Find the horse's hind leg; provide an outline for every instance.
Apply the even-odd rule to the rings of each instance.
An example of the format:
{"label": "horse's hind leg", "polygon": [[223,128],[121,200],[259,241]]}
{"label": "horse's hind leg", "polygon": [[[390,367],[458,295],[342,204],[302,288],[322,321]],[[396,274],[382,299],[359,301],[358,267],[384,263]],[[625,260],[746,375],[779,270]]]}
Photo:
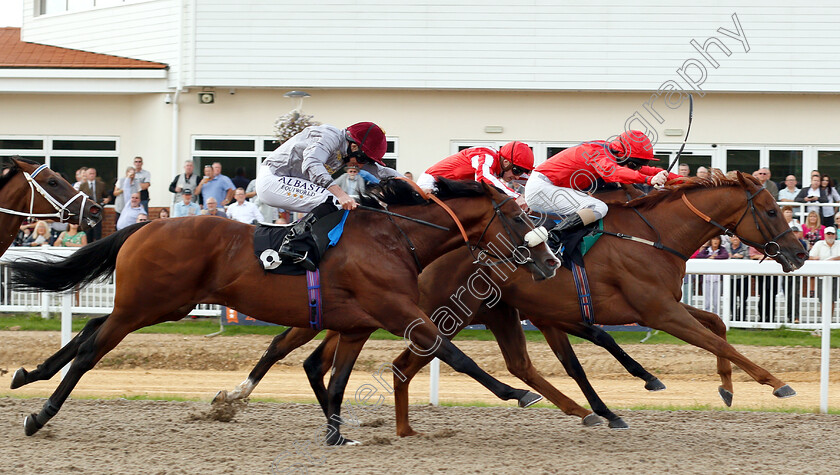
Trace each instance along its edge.
{"label": "horse's hind leg", "polygon": [[284,358],[292,351],[312,340],[320,332],[313,329],[292,327],[275,337],[258,362],[249,374],[248,378],[237,386],[233,391],[229,392],[222,390],[217,393],[212,402],[230,402],[248,397],[257,385],[273,365]]}
{"label": "horse's hind leg", "polygon": [[45,425],[59,410],[83,375],[95,366],[98,361],[124,339],[127,334],[139,328],[164,321],[181,319],[186,314],[181,312],[154,320],[144,322],[123,313],[121,319],[116,309],[106,321],[88,338],[81,344],[67,374],[47,401],[38,414],[31,414],[25,418],[24,423],[25,432],[27,436],[33,435]]}
{"label": "horse's hind leg", "polygon": [[14,373],[11,385],[11,389],[16,389],[30,383],[37,381],[50,379],[68,363],[75,358],[79,348],[102,324],[108,317],[107,315],[89,320],[83,329],[66,345],[30,372],[21,367]]}
{"label": "horse's hind leg", "polygon": [[647,371],[643,366],[627,354],[615,341],[611,335],[598,326],[588,325],[581,322],[573,324],[566,324],[562,325],[562,330],[566,333],[585,339],[605,349],[632,375],[645,381],[645,389],[652,391],[658,391],[666,389],[665,385],[655,376]]}
{"label": "horse's hind leg", "polygon": [[[726,405],[731,407],[733,398],[734,388],[732,378],[732,368],[731,363],[727,358],[717,357],[717,371],[721,379],[721,385],[719,388],[719,393]],[[715,314],[695,308],[686,304],[682,304],[685,309],[698,321],[725,341],[726,339],[726,327],[722,320]]]}
{"label": "horse's hind leg", "polygon": [[[358,419],[352,418],[341,418],[341,412],[344,393],[354,364],[365,343],[372,332],[371,331],[354,334],[342,334],[337,340],[337,345],[333,364],[334,370],[327,389],[327,431],[325,443],[329,445],[357,445],[358,442],[348,439],[340,434],[340,423],[358,425]],[[354,407],[352,403],[348,402],[348,407]]]}
{"label": "horse's hind leg", "polygon": [[[565,333],[554,327],[537,325],[545,337],[549,345],[564,367],[568,375],[575,380],[595,413],[609,420],[609,428],[625,429],[629,426],[618,416],[612,412],[600,398],[590,384],[580,363]],[[587,425],[587,418],[582,421]]]}

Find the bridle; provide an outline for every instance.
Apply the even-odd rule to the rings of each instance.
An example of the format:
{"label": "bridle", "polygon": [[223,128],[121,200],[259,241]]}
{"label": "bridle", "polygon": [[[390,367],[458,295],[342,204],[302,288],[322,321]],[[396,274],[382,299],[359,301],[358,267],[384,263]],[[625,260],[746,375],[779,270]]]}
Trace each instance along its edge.
{"label": "bridle", "polygon": [[[793,229],[789,227],[774,237],[767,239],[768,235],[759,223],[764,224],[765,229],[768,225],[766,221],[756,209],[753,200],[760,193],[766,189],[762,186],[758,190],[751,194],[748,190],[744,190],[746,194],[746,200],[748,205],[737,222],[733,225],[728,227],[722,225],[697,209],[688,199],[684,193],[682,196],[682,200],[693,213],[705,221],[722,230],[724,234],[731,236],[737,236],[740,240],[746,244],[762,251],[765,257],[775,258],[780,254],[781,248],[777,241]],[[734,229],[736,229],[747,214],[748,211],[752,214],[755,225],[765,242],[765,244],[759,244],[753,241],[746,239],[735,233]]]}
{"label": "bridle", "polygon": [[[38,166],[30,175],[27,171],[20,170],[28,183],[30,190],[30,207],[28,213],[20,211],[3,208],[0,207],[0,213],[33,218],[56,218],[61,222],[66,222],[76,214],[69,211],[68,206],[77,199],[81,198],[81,203],[80,210],[84,210],[85,202],[88,198],[86,194],[79,192],[63,204],[58,201],[43,188],[35,179],[38,174],[45,170],[50,170],[45,164]],[[34,203],[36,190],[56,211],[55,213],[34,213]]]}

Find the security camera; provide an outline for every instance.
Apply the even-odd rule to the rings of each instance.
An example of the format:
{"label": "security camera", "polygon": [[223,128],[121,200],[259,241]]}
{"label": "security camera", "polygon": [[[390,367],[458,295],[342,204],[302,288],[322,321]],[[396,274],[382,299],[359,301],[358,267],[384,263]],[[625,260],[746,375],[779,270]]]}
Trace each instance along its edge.
{"label": "security camera", "polygon": [[212,92],[202,92],[198,94],[199,102],[199,103],[204,104],[213,104],[215,101],[215,94]]}
{"label": "security camera", "polygon": [[171,104],[172,102],[172,97],[170,94],[166,94],[164,98],[165,104]]}
{"label": "security camera", "polygon": [[229,94],[231,95],[235,95],[236,91],[234,88],[230,88],[232,89],[229,89]]}

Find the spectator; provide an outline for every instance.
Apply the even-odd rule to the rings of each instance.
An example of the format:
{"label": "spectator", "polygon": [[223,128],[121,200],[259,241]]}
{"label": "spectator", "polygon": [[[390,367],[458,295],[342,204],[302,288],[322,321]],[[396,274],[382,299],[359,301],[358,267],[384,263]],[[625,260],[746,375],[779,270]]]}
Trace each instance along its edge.
{"label": "spectator", "polygon": [[412,181],[414,181],[413,175],[410,171],[406,171],[404,174],[404,177]]}
{"label": "spectator", "polygon": [[73,185],[76,190],[79,190],[79,186],[80,186],[82,181],[86,178],[86,173],[87,167],[81,167],[75,171],[75,178],[76,180]]}
{"label": "spectator", "polygon": [[825,228],[825,238],[815,243],[809,253],[809,260],[840,260],[840,245],[837,244],[836,239],[836,229],[830,226]]}
{"label": "spectator", "polygon": [[690,166],[684,163],[679,165],[678,170],[678,174],[681,176],[685,177],[689,177],[690,175]]}
{"label": "spectator", "polygon": [[810,243],[804,239],[801,225],[791,225],[791,229],[794,236],[802,245],[806,250],[810,250]]}
{"label": "spectator", "polygon": [[227,211],[228,218],[247,224],[258,224],[263,218],[257,207],[252,203],[245,200],[245,190],[241,187],[236,189],[234,194],[235,202],[228,206]]}
{"label": "spectator", "polygon": [[148,215],[142,212],[138,214],[136,221],[136,223],[139,223],[148,221]]}
{"label": "spectator", "polygon": [[794,217],[794,211],[792,206],[787,205],[782,207],[783,215],[785,219],[789,226],[800,225],[800,223]]}
{"label": "spectator", "polygon": [[194,164],[192,160],[186,160],[184,164],[184,173],[177,175],[169,186],[169,192],[174,193],[173,202],[173,206],[182,202],[182,194],[184,189],[188,188],[192,190],[196,189],[198,184],[198,177],[194,172]]}
{"label": "spectator", "polygon": [[116,225],[116,229],[120,230],[136,222],[138,217],[141,213],[147,215],[146,209],[141,205],[140,192],[131,193],[129,202],[125,206]]}
{"label": "spectator", "polygon": [[165,219],[170,217],[169,210],[166,208],[161,208],[159,211],[158,215],[158,219]]}
{"label": "spectator", "polygon": [[[85,173],[85,178],[81,183],[79,187],[79,191],[87,195],[91,200],[100,205],[104,205],[110,202],[110,193],[106,193],[106,186],[103,180],[97,176],[97,170],[91,166]],[[89,242],[93,242],[101,238],[102,234],[102,220],[91,228],[85,223],[82,229],[87,233]]]}
{"label": "spectator", "polygon": [[33,228],[37,225],[37,222],[28,222],[24,221],[19,227],[19,231],[15,240],[13,244],[15,246],[23,246],[23,244],[32,233]]}
{"label": "spectator", "polygon": [[809,250],[818,241],[824,238],[824,232],[825,226],[821,224],[817,211],[810,211],[804,224],[802,224],[802,230],[805,239],[809,244]]}
{"label": "spectator", "polygon": [[184,188],[181,193],[182,201],[174,205],[173,210],[173,215],[175,218],[187,216],[196,216],[200,214],[201,210],[199,205],[192,202],[192,191],[188,188]]}
{"label": "spectator", "polygon": [[208,175],[207,167],[205,167],[205,175],[199,184],[196,193],[200,193],[203,199],[205,208],[207,208],[209,198],[215,198],[217,207],[219,203],[223,206],[227,205],[232,199],[235,189],[232,181],[226,176],[221,173],[221,164],[215,161]]}
{"label": "spectator", "polygon": [[771,171],[767,167],[762,167],[755,171],[753,175],[757,178],[762,185],[769,191],[775,200],[778,200],[778,195],[779,191],[778,186],[775,182],[771,180]]}
{"label": "spectator", "polygon": [[[805,294],[805,289],[804,287],[797,291],[797,286],[801,286],[802,278],[795,276],[783,276],[787,303],[788,323],[799,323],[798,312],[800,306],[801,296]],[[801,226],[797,225],[792,225],[791,229],[794,236],[807,251],[810,247],[808,242],[803,239],[803,234]],[[813,286],[814,279],[812,277],[811,281]]]}
{"label": "spectator", "polygon": [[240,188],[246,189],[250,181],[245,175],[246,172],[244,167],[238,167],[235,171],[235,175],[232,181],[236,188]]}
{"label": "spectator", "polygon": [[345,169],[347,172],[334,181],[342,190],[356,200],[360,200],[361,195],[365,193],[365,187],[364,180],[359,177],[359,168],[354,166],[347,166]]}
{"label": "spectator", "polygon": [[801,190],[797,187],[798,181],[794,175],[788,175],[785,180],[785,188],[779,189],[778,197],[778,201],[783,202],[790,202],[795,201],[796,197]]}
{"label": "spectator", "polygon": [[710,176],[709,170],[705,167],[701,166],[697,168],[696,177],[702,179],[708,179]]}
{"label": "spectator", "polygon": [[[719,307],[721,295],[720,289],[721,275],[703,275],[703,290],[705,310],[716,314],[720,314]],[[696,256],[699,259],[729,259],[729,254],[724,246],[721,245],[722,241],[720,236],[714,236],[707,242],[708,246],[704,245]]]}
{"label": "spectator", "polygon": [[[821,186],[821,177],[817,175],[812,175],[810,187],[801,189],[795,200],[796,202],[805,203],[814,203],[818,202],[823,203],[827,203],[829,200],[825,190]],[[806,211],[810,213],[812,211],[817,212],[818,220],[820,215],[819,210],[820,206],[807,206]]]}
{"label": "spectator", "polygon": [[[250,181],[246,189],[246,198],[255,205],[257,206],[263,218],[261,221],[269,223],[276,223],[281,214],[286,215],[285,211],[277,209],[262,202],[257,195],[256,190],[256,179]],[[286,224],[289,222],[287,221],[281,224]]]}
{"label": "spectator", "polygon": [[833,226],[837,229],[840,229],[840,212],[839,212],[835,214],[834,218],[834,222]]}
{"label": "spectator", "polygon": [[134,158],[135,176],[135,180],[138,180],[140,191],[140,203],[144,209],[148,209],[149,199],[149,191],[151,175],[149,171],[143,169],[143,158],[138,156]]}
{"label": "spectator", "polygon": [[[835,188],[835,184],[829,175],[823,174],[821,177],[821,183],[820,185],[821,191],[824,191],[828,199],[828,203],[840,203],[840,195]],[[829,206],[827,207],[822,207],[821,213],[821,220],[823,225],[828,226],[834,225],[833,218],[837,211],[836,207]]]}
{"label": "spectator", "polygon": [[[760,321],[767,323],[775,322],[775,298],[778,293],[779,279],[775,276],[765,276],[762,275],[754,277],[756,284],[756,290],[760,297],[759,311]],[[763,260],[765,257],[764,253],[750,246],[749,256],[753,260]]]}
{"label": "spectator", "polygon": [[224,218],[228,217],[225,212],[217,207],[218,205],[216,198],[211,197],[206,200],[206,208],[202,211],[202,215],[217,216]]}
{"label": "spectator", "polygon": [[[739,315],[742,321],[745,315],[750,288],[749,287],[750,279],[746,278],[742,275],[732,275],[730,282],[733,302],[739,302],[740,308],[740,314],[737,308],[733,307],[732,315]],[[726,247],[728,253],[731,259],[749,259],[749,246],[741,242],[740,238],[732,234]]]}
{"label": "spectator", "polygon": [[46,221],[38,221],[35,226],[33,231],[23,242],[23,246],[35,247],[44,246],[49,246],[51,243],[51,236],[49,232],[49,227]]}
{"label": "spectator", "polygon": [[815,177],[814,176],[820,177],[823,175],[818,171],[820,170],[812,170],[811,174],[811,178]]}
{"label": "spectator", "polygon": [[119,220],[120,213],[125,206],[125,202],[126,192],[129,197],[133,193],[140,191],[139,183],[135,178],[136,169],[132,166],[129,166],[126,170],[126,174],[124,178],[118,178],[115,183],[113,194],[115,198],[114,202],[116,218],[115,222]]}
{"label": "spectator", "polygon": [[55,242],[55,246],[62,247],[81,247],[87,244],[87,237],[85,233],[79,231],[79,225],[75,223],[69,223],[68,230],[60,234]]}

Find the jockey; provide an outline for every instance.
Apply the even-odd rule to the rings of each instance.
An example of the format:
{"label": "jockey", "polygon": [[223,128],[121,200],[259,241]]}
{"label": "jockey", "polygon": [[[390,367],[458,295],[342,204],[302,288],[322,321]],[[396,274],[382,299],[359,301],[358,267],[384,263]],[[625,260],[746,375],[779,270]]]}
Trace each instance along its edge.
{"label": "jockey", "polygon": [[294,237],[306,233],[316,219],[334,209],[334,205],[347,210],[355,209],[357,202],[337,185],[331,175],[346,165],[355,165],[379,178],[403,176],[394,170],[385,166],[382,159],[386,151],[386,137],[381,128],[372,122],[359,122],[342,130],[329,125],[309,126],[285,142],[267,157],[258,170],[256,182],[257,195],[262,203],[289,211],[311,213],[317,206],[328,202],[328,210],[309,214],[293,225],[289,234],[278,251],[281,257],[288,257],[308,268],[315,266],[304,257],[292,251],[288,245]]}
{"label": "jockey", "polygon": [[608,210],[607,205],[590,194],[595,191],[598,179],[611,183],[642,183],[655,186],[664,185],[666,181],[681,177],[662,169],[649,166],[649,162],[657,160],[653,154],[653,147],[647,136],[639,131],[634,130],[625,132],[612,142],[600,141],[587,142],[560,152],[538,166],[530,176],[525,187],[525,198],[530,208],[537,212],[567,216],[559,225],[550,221],[544,227],[546,231],[557,226],[557,230],[569,230],[586,226],[604,217]]}
{"label": "jockey", "polygon": [[420,188],[428,192],[434,189],[437,177],[459,180],[474,179],[496,187],[515,199],[522,209],[526,208],[525,199],[504,183],[531,171],[534,167],[534,156],[530,147],[523,142],[515,141],[503,146],[498,152],[492,149],[484,147],[474,147],[463,150],[440,161],[428,169],[418,178],[417,183]]}

